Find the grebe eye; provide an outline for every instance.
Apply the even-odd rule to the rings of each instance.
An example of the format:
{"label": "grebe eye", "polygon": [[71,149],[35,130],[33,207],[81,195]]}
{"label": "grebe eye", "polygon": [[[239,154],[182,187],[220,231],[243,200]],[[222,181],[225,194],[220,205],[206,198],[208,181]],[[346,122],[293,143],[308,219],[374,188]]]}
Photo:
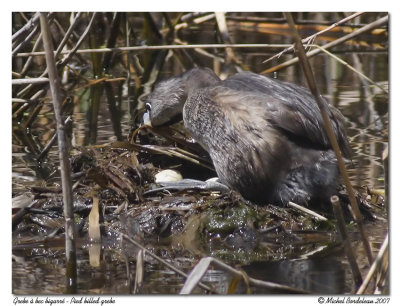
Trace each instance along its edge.
{"label": "grebe eye", "polygon": [[145,107],[147,111],[151,111],[151,104],[150,103],[146,103],[145,106]]}

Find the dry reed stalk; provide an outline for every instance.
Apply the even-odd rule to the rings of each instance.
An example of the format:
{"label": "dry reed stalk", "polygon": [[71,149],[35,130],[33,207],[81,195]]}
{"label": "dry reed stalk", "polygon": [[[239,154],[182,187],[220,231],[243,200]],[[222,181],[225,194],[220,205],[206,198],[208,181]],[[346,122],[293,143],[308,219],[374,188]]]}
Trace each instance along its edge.
{"label": "dry reed stalk", "polygon": [[18,51],[31,42],[34,37],[36,36],[39,31],[39,27],[37,25],[25,38],[20,44],[13,49],[12,53],[12,57],[14,57],[18,52]]}
{"label": "dry reed stalk", "polygon": [[34,78],[16,79],[12,79],[12,85],[14,86],[18,85],[35,84],[39,84],[48,83],[50,79],[42,77],[40,78]]}
{"label": "dry reed stalk", "polygon": [[74,19],[67,30],[62,40],[58,46],[56,51],[55,54],[55,58],[57,59],[68,40],[73,31],[78,23],[79,19],[81,15],[81,12],[78,12]]}
{"label": "dry reed stalk", "polygon": [[387,234],[383,243],[382,244],[375,261],[374,262],[371,266],[366,277],[365,277],[364,281],[360,287],[358,289],[356,293],[359,294],[364,294],[374,274],[380,272],[376,270],[383,266],[383,262],[386,260],[387,261],[389,243],[389,239],[388,234]]}
{"label": "dry reed stalk", "polygon": [[136,257],[136,271],[135,276],[134,291],[133,289],[134,294],[138,294],[141,293],[141,290],[143,286],[144,272],[144,255],[145,251],[141,249],[140,249]]}
{"label": "dry reed stalk", "polygon": [[[72,57],[77,51],[80,46],[86,37],[90,30],[97,15],[97,13],[93,13],[88,25],[85,30],[80,37],[80,38],[76,44],[73,49],[67,52],[67,56],[64,58],[60,64],[62,66],[69,62],[69,61]],[[64,53],[60,51],[60,55],[62,53]]]}
{"label": "dry reed stalk", "polygon": [[192,293],[193,289],[198,285],[204,275],[207,271],[211,265],[226,272],[235,277],[243,278],[246,284],[269,289],[274,290],[279,290],[288,293],[309,293],[309,292],[299,289],[276,283],[265,281],[260,280],[249,277],[245,275],[243,271],[235,269],[221,261],[212,257],[203,257],[199,262],[192,270],[189,274],[185,283],[180,292],[180,294],[188,294]]}
{"label": "dry reed stalk", "polygon": [[[26,61],[23,68],[22,69],[20,73],[21,77],[26,75],[30,66],[31,65],[33,61],[33,57],[31,55]],[[42,41],[42,34],[40,33],[34,44],[33,49],[32,47],[32,52],[35,52],[40,45],[41,45]]]}
{"label": "dry reed stalk", "polygon": [[345,223],[342,211],[339,200],[338,196],[332,196],[331,201],[333,208],[334,213],[337,221],[337,227],[341,235],[346,255],[348,259],[356,286],[359,287],[363,282],[360,270],[359,269],[348,235],[346,228],[346,223]]}
{"label": "dry reed stalk", "polygon": [[389,198],[390,200],[389,192],[390,194],[389,185],[390,176],[389,173],[390,169],[389,164],[389,146],[387,145],[384,150],[382,154],[382,158],[384,167],[384,178],[385,198],[385,207],[387,212],[389,212]]}
{"label": "dry reed stalk", "polygon": [[316,83],[315,78],[310,65],[299,35],[296,29],[291,13],[284,13],[287,19],[291,29],[296,46],[296,52],[302,66],[310,91],[314,96],[321,113],[324,123],[325,129],[330,141],[332,147],[335,153],[341,175],[343,178],[350,201],[353,212],[355,216],[355,220],[360,231],[362,241],[370,264],[373,262],[372,252],[364,229],[362,218],[348,174],[342,156],[342,154],[335,135],[328,115],[326,110],[327,106],[320,93]]}
{"label": "dry reed stalk", "polygon": [[[133,239],[131,239],[128,235],[121,233],[121,238],[122,238],[139,248],[146,252],[146,254],[150,256],[170,269],[180,275],[187,279],[188,275],[179,269],[164,260],[160,257],[154,254],[147,249],[142,245]],[[209,291],[213,291],[212,289],[205,285],[201,283],[198,283],[198,286],[205,290]]]}
{"label": "dry reed stalk", "polygon": [[[365,13],[361,12],[357,12],[343,19],[320,31],[306,38],[302,39],[302,44],[306,44],[312,41],[318,36],[329,31],[334,28],[361,15]],[[282,55],[291,51],[295,48],[293,44],[292,46],[271,57],[264,61],[263,60],[263,64],[264,64],[276,58],[278,58],[282,56]]]}
{"label": "dry reed stalk", "polygon": [[384,88],[380,85],[372,80],[364,74],[356,69],[350,65],[345,61],[328,51],[320,46],[316,45],[310,45],[320,49],[325,53],[348,68],[349,69],[356,73],[360,78],[360,79],[364,79],[366,80],[373,85],[381,89],[385,94],[389,94],[389,92]]}
{"label": "dry reed stalk", "polygon": [[39,13],[35,13],[33,17],[20,29],[15,33],[12,36],[12,42],[14,43],[22,39],[20,38],[26,34],[26,33],[30,33],[37,25],[39,21],[40,15]]}
{"label": "dry reed stalk", "polygon": [[[357,30],[334,41],[321,46],[320,48],[328,49],[338,45],[346,41],[354,38],[377,27],[387,23],[388,21],[388,16],[385,16]],[[270,68],[263,71],[262,74],[266,74],[274,72],[281,69],[292,65],[298,62],[299,58],[297,57],[283,63]],[[315,49],[307,53],[308,58],[316,55],[323,51],[320,49]]]}
{"label": "dry reed stalk", "polygon": [[[76,50],[77,54],[97,53],[120,52],[133,52],[155,50],[169,50],[178,49],[213,48],[285,48],[291,45],[289,44],[191,44],[183,45],[179,44],[177,45],[153,45],[141,46],[119,47],[110,48],[90,49],[86,49]],[[45,54],[42,50],[38,52],[30,52],[20,53],[16,54],[16,57],[41,56]],[[71,52],[63,50],[60,54],[65,54]]]}
{"label": "dry reed stalk", "polygon": [[61,114],[61,103],[60,82],[58,76],[55,60],[51,34],[48,23],[46,13],[40,13],[40,23],[44,47],[46,54],[46,61],[50,84],[50,88],[53,100],[54,111],[57,124],[57,133],[59,153],[61,177],[62,188],[64,209],[65,227],[65,239],[66,243],[65,247],[66,255],[66,274],[67,280],[66,285],[68,293],[75,293],[77,288],[76,248],[76,234],[73,210],[71,175],[68,147],[66,142],[65,127]]}
{"label": "dry reed stalk", "polygon": [[[75,53],[82,43],[89,31],[93,23],[96,13],[93,13],[92,17],[89,23],[84,32],[72,50],[70,50],[62,52],[61,49],[63,48],[58,48],[56,52],[58,52],[58,54],[66,54],[66,55],[61,62],[57,66],[60,68],[66,65]],[[17,93],[17,97],[21,97],[32,88],[32,84],[29,84],[29,85]],[[44,77],[48,74],[47,67],[46,70],[39,76],[40,78]],[[46,51],[42,51],[42,55],[45,55]],[[53,51],[54,53],[54,49],[53,47]]]}
{"label": "dry reed stalk", "polygon": [[[228,44],[232,43],[231,37],[230,37],[227,24],[226,22],[226,18],[225,13],[221,12],[215,12],[215,16],[218,28],[223,42]],[[226,61],[229,65],[230,62],[240,63],[240,62],[231,47],[227,47],[225,51],[226,53]]]}
{"label": "dry reed stalk", "polygon": [[288,206],[292,207],[301,211],[316,218],[317,220],[322,221],[328,221],[328,219],[313,211],[309,209],[297,204],[290,201],[289,200]]}

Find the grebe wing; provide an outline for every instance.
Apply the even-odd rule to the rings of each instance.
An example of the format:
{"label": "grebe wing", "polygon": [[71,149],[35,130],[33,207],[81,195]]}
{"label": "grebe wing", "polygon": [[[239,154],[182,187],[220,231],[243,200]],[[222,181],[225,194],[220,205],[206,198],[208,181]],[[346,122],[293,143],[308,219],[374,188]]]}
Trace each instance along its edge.
{"label": "grebe wing", "polygon": [[[244,116],[250,116],[245,120],[253,120],[257,121],[262,120],[266,121],[277,129],[282,131],[286,136],[295,142],[308,146],[314,146],[326,149],[331,147],[324,125],[320,111],[312,95],[305,88],[289,83],[280,81],[252,73],[246,72],[237,74],[220,83],[217,90],[210,90],[213,96],[213,100],[224,109],[240,110],[244,111]],[[340,111],[327,103],[327,111],[340,147],[345,157],[351,157],[351,151],[345,130],[344,122],[344,118]]]}

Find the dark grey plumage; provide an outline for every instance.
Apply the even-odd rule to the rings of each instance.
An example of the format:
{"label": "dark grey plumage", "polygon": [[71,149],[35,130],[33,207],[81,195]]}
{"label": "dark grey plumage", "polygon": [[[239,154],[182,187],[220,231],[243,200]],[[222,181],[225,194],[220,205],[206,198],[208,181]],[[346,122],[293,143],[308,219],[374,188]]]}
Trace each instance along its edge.
{"label": "dark grey plumage", "polygon": [[[326,201],[337,189],[339,176],[335,157],[324,129],[322,117],[312,95],[305,89],[296,85],[248,72],[240,73],[222,81],[209,69],[195,68],[181,75],[158,84],[148,98],[151,108],[150,117],[151,123],[156,126],[166,124],[176,116],[183,112],[184,125],[195,140],[201,144],[209,153],[221,182],[240,192],[243,196],[257,203],[265,204],[269,203],[284,205],[291,201],[304,205],[321,200]],[[336,108],[329,106],[328,111],[337,139],[345,157],[350,157],[350,150],[344,127],[342,115]]]}

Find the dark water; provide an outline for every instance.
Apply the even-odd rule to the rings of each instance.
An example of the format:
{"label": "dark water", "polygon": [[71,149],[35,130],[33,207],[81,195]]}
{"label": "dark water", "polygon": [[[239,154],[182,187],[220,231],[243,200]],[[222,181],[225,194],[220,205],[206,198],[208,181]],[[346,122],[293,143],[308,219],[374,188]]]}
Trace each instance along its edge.
{"label": "dark water", "polygon": [[[318,55],[311,60],[319,87],[328,101],[340,109],[347,119],[348,131],[354,153],[354,169],[349,169],[353,185],[367,186],[371,189],[383,189],[384,185],[383,179],[384,175],[381,157],[382,152],[388,141],[388,100],[381,90],[361,79],[351,71],[327,55]],[[342,251],[324,245],[313,254],[297,258],[285,258],[272,262],[253,262],[242,267],[250,276],[259,279],[273,281],[303,289],[326,294],[338,294],[353,291],[352,276],[346,259]],[[48,294],[61,293],[65,291],[63,245],[47,247],[36,247],[13,250],[12,275],[12,286],[14,294]],[[79,293],[90,294],[117,294],[132,293],[132,288],[127,276],[134,279],[135,266],[131,263],[131,272],[128,276],[121,252],[116,252],[114,243],[103,243],[100,268],[90,267],[87,243],[81,242],[78,257]],[[34,143],[31,148],[21,141],[21,137],[13,134],[12,173],[12,186],[13,196],[21,194],[31,187],[43,184],[45,178],[51,177],[53,169],[45,163],[38,168],[33,153]],[[340,53],[341,58],[355,67],[371,79],[388,89],[388,54],[380,52],[359,53],[355,52]],[[145,281],[142,293],[147,294],[153,293],[174,294],[180,290],[184,279],[154,262],[150,262],[145,265]],[[101,105],[98,128],[97,143],[105,143],[116,140],[105,96]],[[84,146],[88,126],[83,102],[74,111],[74,136],[72,141],[75,146]],[[50,108],[30,131],[39,143],[44,143],[51,137],[54,127]],[[374,247],[373,251],[375,256],[387,232],[387,221],[378,221],[367,225],[368,236]],[[267,68],[262,61],[269,57],[262,52],[249,50],[237,52],[252,71],[259,72]],[[306,86],[300,67],[295,65],[273,74],[272,76]],[[218,292],[226,292],[226,284],[230,277],[218,270],[211,270],[206,273],[204,281],[215,285]],[[128,99],[125,88],[122,100],[122,134],[126,137],[130,130],[128,110]],[[364,267],[361,273],[366,274],[365,256],[358,237],[355,233],[354,244],[360,266]],[[177,64],[173,59],[165,62],[163,76],[171,75],[171,71],[176,71]],[[178,261],[182,270],[189,271],[194,263],[184,258]],[[236,40],[245,35],[251,41],[252,35],[238,31]],[[52,151],[49,158],[57,158],[57,153]],[[264,291],[257,291],[253,293],[268,293]],[[13,241],[18,241],[18,237],[13,237]]]}

